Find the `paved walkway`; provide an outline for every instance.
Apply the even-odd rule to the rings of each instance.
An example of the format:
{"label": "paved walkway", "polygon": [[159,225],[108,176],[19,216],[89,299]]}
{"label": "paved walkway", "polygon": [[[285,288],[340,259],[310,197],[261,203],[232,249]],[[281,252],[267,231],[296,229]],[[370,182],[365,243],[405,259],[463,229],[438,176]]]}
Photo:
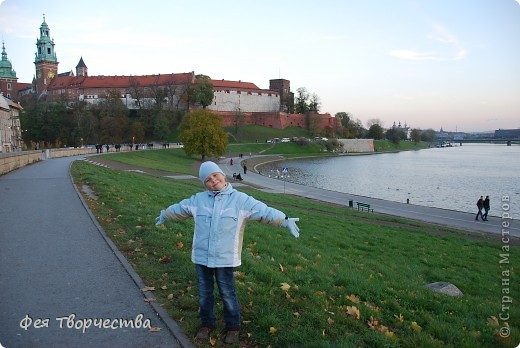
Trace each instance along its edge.
{"label": "paved walkway", "polygon": [[[43,161],[12,172],[0,177],[0,346],[9,347],[191,347],[191,343],[175,323],[158,304],[145,302],[141,290],[145,285],[113,245],[97,222],[72,184],[69,172],[70,163],[79,157],[70,157]],[[152,332],[148,327],[160,328],[159,332]],[[153,296],[146,292],[145,296]]]}
{"label": "paved walkway", "polygon": [[[331,203],[342,204],[347,207],[350,200],[368,203],[375,212],[412,219],[472,232],[482,232],[502,235],[502,221],[500,217],[489,216],[489,221],[475,221],[475,214],[422,206],[389,201],[327,190],[296,184],[277,179],[269,178],[254,172],[254,162],[261,162],[257,159],[263,156],[244,156],[243,158],[235,157],[231,166],[229,158],[222,160],[219,164],[225,173],[230,177],[235,173],[240,172],[243,179],[242,184],[253,185],[262,188],[266,191],[272,192],[292,194]],[[510,236],[520,238],[520,220],[507,220],[512,223],[508,228]],[[244,161],[249,162],[247,174],[244,175],[240,163]],[[492,206],[499,207],[499,203],[495,202]],[[353,209],[357,209],[355,203]]]}

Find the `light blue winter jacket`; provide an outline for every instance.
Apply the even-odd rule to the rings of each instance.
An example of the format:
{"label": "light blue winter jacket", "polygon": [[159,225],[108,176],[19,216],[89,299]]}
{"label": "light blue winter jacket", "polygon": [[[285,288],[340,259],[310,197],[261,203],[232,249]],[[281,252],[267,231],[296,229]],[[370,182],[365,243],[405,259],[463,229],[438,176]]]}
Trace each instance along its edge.
{"label": "light blue winter jacket", "polygon": [[195,220],[195,226],[192,251],[192,262],[212,268],[221,267],[236,267],[241,265],[241,254],[245,224],[247,220],[254,220],[279,227],[285,218],[285,214],[276,209],[269,207],[265,204],[242,192],[235,190],[229,182],[222,191],[208,191],[201,192],[168,207],[164,212],[169,220],[182,220],[193,216]]}

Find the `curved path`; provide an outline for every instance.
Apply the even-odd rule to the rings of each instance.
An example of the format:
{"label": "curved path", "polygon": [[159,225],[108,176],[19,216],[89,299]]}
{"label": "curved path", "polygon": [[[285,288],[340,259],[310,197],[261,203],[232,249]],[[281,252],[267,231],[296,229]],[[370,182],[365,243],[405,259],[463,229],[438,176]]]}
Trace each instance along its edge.
{"label": "curved path", "polygon": [[[69,172],[70,164],[79,157],[69,157],[43,161],[17,170],[0,177],[0,346],[11,347],[192,347],[191,343],[175,323],[157,303],[144,301],[145,297],[153,297],[150,293],[140,291],[145,285],[108,238],[91,213],[72,183]],[[158,329],[149,330],[148,326]]]}
{"label": "curved path", "polygon": [[[275,160],[277,156],[245,156],[242,158],[234,157],[232,166],[229,158],[221,160],[219,164],[225,173],[230,177],[235,173],[240,172],[244,180],[240,183],[233,183],[234,186],[247,184],[259,187],[266,191],[291,194],[327,202],[348,206],[350,199],[354,202],[362,202],[370,204],[376,213],[392,215],[426,222],[471,232],[482,232],[502,235],[502,222],[506,221],[511,225],[503,229],[508,231],[511,237],[520,237],[520,221],[489,216],[489,221],[475,221],[475,214],[403,203],[389,201],[327,190],[306,186],[264,176],[257,173],[254,169],[254,163],[261,163],[263,158],[267,161]],[[246,161],[248,169],[247,174],[244,175],[241,165],[241,161]],[[357,209],[355,203],[353,209]]]}

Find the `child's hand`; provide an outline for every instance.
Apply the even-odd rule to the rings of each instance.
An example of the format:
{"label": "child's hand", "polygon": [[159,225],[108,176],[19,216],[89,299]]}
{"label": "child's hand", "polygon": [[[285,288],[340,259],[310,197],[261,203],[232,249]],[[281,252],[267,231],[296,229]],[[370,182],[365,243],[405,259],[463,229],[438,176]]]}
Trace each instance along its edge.
{"label": "child's hand", "polygon": [[165,210],[162,210],[160,215],[157,217],[156,218],[156,224],[154,225],[158,226],[162,225],[167,219],[165,212]]}
{"label": "child's hand", "polygon": [[299,221],[299,218],[287,218],[283,221],[282,226],[288,228],[293,236],[296,238],[300,237],[299,236],[299,228],[296,224],[297,221]]}

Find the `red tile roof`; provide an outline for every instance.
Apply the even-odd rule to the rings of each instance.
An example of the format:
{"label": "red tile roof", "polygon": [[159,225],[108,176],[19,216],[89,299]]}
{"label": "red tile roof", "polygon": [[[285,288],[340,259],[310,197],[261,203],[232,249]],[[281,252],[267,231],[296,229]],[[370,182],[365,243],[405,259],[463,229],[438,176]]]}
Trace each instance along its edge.
{"label": "red tile roof", "polygon": [[170,74],[147,75],[139,76],[57,76],[48,87],[49,90],[61,89],[65,89],[74,87],[79,88],[103,88],[107,89],[114,88],[127,88],[134,84],[136,80],[141,87],[163,86],[170,85],[182,85],[194,82],[194,72],[190,73]]}
{"label": "red tile roof", "polygon": [[230,88],[244,90],[244,89],[255,90],[260,90],[260,88],[253,83],[247,82],[238,81],[220,80],[210,80],[214,88]]}

